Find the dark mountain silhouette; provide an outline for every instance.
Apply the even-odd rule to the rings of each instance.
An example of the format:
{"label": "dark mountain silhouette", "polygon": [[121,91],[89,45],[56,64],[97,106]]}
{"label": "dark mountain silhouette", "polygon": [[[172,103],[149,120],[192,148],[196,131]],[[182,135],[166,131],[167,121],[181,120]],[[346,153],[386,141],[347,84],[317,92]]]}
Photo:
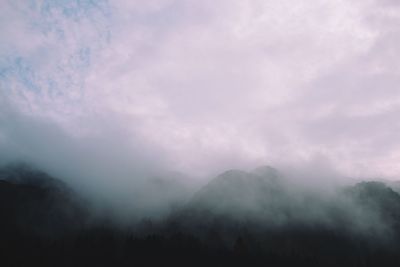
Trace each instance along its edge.
{"label": "dark mountain silhouette", "polygon": [[32,186],[45,189],[50,189],[64,191],[69,190],[68,186],[60,180],[56,179],[52,177],[46,173],[36,169],[29,165],[25,163],[16,163],[5,166],[0,170],[0,180],[7,181],[14,184]]}
{"label": "dark mountain silhouette", "polygon": [[[285,182],[285,177],[273,168],[265,166],[250,172],[233,170],[222,173],[194,194],[190,201],[182,203],[163,220],[153,221],[145,219],[140,223],[125,228],[106,220],[89,221],[90,214],[78,195],[64,183],[46,174],[25,165],[12,165],[0,170],[0,266],[158,266],[167,264],[177,266],[386,266],[400,266],[400,231],[399,227],[400,195],[381,182],[363,182],[340,189],[331,196],[297,191]],[[158,178],[152,181],[152,190],[166,186],[166,195],[174,193],[173,183]]]}
{"label": "dark mountain silhouette", "polygon": [[51,177],[45,173],[34,169],[25,164],[15,164],[6,167],[0,170],[0,212],[1,216],[0,225],[0,231],[8,235],[16,231],[22,233],[30,235],[50,236],[64,234],[67,232],[83,226],[85,220],[86,212],[84,208],[78,204],[78,198],[67,185],[60,181]]}

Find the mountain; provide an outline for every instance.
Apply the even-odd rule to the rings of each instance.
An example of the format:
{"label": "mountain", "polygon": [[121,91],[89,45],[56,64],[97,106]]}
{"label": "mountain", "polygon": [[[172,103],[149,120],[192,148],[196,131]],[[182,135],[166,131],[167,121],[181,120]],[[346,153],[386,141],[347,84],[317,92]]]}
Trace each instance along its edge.
{"label": "mountain", "polygon": [[44,189],[52,189],[65,190],[69,190],[68,186],[60,180],[52,177],[46,173],[35,168],[25,163],[14,163],[5,166],[0,169],[0,180],[7,181],[14,184],[20,184],[43,188]]}
{"label": "mountain", "polygon": [[242,216],[261,216],[260,212],[278,208],[282,203],[281,198],[288,197],[285,193],[282,186],[279,182],[279,175],[277,171],[270,167],[259,168],[252,172],[248,172],[237,170],[230,170],[223,173],[212,180],[205,186],[196,193],[189,204],[190,209],[206,211],[213,213],[213,214],[238,218],[246,218]]}
{"label": "mountain", "polygon": [[400,195],[390,187],[383,182],[371,181],[366,182],[361,182],[352,187],[346,189],[345,194],[351,197],[354,202],[359,205],[360,208],[374,214],[387,226],[391,228],[396,228],[396,230],[400,230]]}
{"label": "mountain", "polygon": [[49,236],[57,235],[71,231],[80,227],[84,224],[86,213],[85,209],[78,203],[78,198],[67,185],[43,172],[42,172],[23,164],[15,164],[4,167],[0,171],[0,231],[4,234],[11,235],[17,233],[32,235]]}
{"label": "mountain", "polygon": [[392,181],[386,182],[384,183],[386,184],[390,187],[396,192],[400,194],[400,181],[398,180],[394,181]]}
{"label": "mountain", "polygon": [[143,195],[140,197],[143,197],[144,201],[151,202],[148,200],[149,196],[153,196],[151,208],[157,213],[164,214],[181,207],[190,199],[194,192],[193,186],[190,182],[190,178],[188,176],[178,172],[166,172],[161,175],[148,178],[144,184],[142,191]]}
{"label": "mountain", "polygon": [[341,188],[331,195],[327,195],[322,192],[305,192],[290,184],[278,170],[266,165],[249,172],[237,170],[226,171],[213,179],[191,197],[182,182],[185,178],[172,173],[170,177],[156,177],[150,180],[144,193],[151,195],[164,190],[160,196],[153,196],[167,204],[176,202],[179,206],[170,210],[170,216],[154,221],[146,219],[144,225],[136,224],[123,227],[107,220],[86,223],[87,215],[79,198],[66,184],[47,174],[25,165],[12,165],[0,170],[0,266],[158,266],[165,264],[182,266],[247,266],[399,266],[400,232],[399,224],[400,198],[399,194],[381,182],[364,182]]}
{"label": "mountain", "polygon": [[265,228],[281,229],[295,227],[299,228],[316,227],[331,229],[335,231],[347,231],[359,235],[368,235],[372,234],[380,235],[385,232],[400,230],[399,224],[400,220],[400,195],[385,184],[378,182],[364,182],[351,186],[342,187],[327,194],[315,191],[305,191],[287,182],[286,178],[277,170],[269,166],[264,166],[249,172],[238,170],[229,170],[219,175],[198,191],[180,213],[174,214],[173,220],[185,223],[194,227],[208,229],[210,224],[216,223],[225,227],[229,225],[240,225],[247,228],[251,225],[258,229]]}

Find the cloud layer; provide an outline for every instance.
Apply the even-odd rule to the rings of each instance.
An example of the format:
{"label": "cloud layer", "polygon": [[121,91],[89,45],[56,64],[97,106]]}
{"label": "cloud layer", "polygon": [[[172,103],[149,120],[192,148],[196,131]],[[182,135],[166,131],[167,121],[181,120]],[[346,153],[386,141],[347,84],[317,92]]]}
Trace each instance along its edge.
{"label": "cloud layer", "polygon": [[20,2],[2,0],[0,12],[0,153],[2,160],[24,158],[46,166],[62,166],[68,161],[71,171],[80,172],[89,169],[93,178],[95,168],[105,180],[117,176],[113,170],[124,172],[152,173],[167,169],[206,175],[228,168],[250,168],[260,164],[294,164],[305,161],[318,161],[321,157],[349,176],[381,175],[399,176],[400,140],[398,135],[400,110],[399,68],[400,56],[397,52],[400,42],[400,7],[396,1],[354,0],[317,0],[305,3],[293,0],[217,1],[158,0],[144,1],[42,1]]}

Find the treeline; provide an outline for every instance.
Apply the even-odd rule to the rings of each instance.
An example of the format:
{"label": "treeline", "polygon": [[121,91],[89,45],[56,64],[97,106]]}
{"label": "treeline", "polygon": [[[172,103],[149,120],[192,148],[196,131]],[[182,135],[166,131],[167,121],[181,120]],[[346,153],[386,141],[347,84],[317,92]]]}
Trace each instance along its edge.
{"label": "treeline", "polygon": [[[146,219],[139,223],[122,227],[107,219],[93,220],[84,206],[68,188],[42,173],[20,168],[0,171],[0,267],[61,266],[207,266],[358,266],[366,267],[375,266],[400,267],[400,197],[398,193],[380,183],[361,183],[345,192],[358,202],[362,210],[374,210],[379,216],[386,223],[377,228],[367,228],[357,232],[351,224],[354,221],[342,219],[333,224],[319,223],[312,221],[289,220],[284,224],[277,226],[270,226],[262,221],[253,221],[242,216],[237,220],[226,215],[216,215],[209,209],[196,209],[191,206],[157,221]],[[216,185],[230,186],[239,180],[234,177],[223,177],[223,182]],[[341,209],[332,209],[337,218],[344,218]],[[281,209],[276,214],[286,213],[289,219],[292,209]],[[296,209],[295,216],[308,209]],[[203,191],[205,200],[213,196]],[[210,192],[227,191],[223,188],[218,188]],[[268,192],[272,185],[268,184],[267,189],[259,193]],[[366,222],[365,227],[373,226],[377,223],[370,224]],[[362,216],[366,219],[375,217]]]}
{"label": "treeline", "polygon": [[181,266],[399,266],[400,256],[394,244],[390,243],[385,244],[371,240],[356,238],[329,230],[313,229],[287,229],[279,231],[264,232],[258,236],[246,234],[244,230],[239,233],[230,233],[234,242],[230,243],[219,241],[219,233],[211,229],[207,237],[199,237],[194,234],[180,232],[159,234],[141,235],[107,227],[94,227],[57,237],[48,238],[2,229],[0,245],[0,266],[160,266],[164,265]]}

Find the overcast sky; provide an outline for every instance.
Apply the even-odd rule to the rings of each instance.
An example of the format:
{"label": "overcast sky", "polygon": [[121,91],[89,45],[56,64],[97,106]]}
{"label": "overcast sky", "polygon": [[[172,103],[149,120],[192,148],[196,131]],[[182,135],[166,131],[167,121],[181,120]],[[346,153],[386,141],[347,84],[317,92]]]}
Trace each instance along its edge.
{"label": "overcast sky", "polygon": [[190,0],[123,0],[119,1],[63,0],[24,1],[0,0],[0,160],[27,159],[46,166],[66,165],[105,166],[109,169],[144,171],[166,169],[205,175],[229,168],[251,168],[261,164],[299,164],[303,162],[323,162],[350,176],[400,176],[400,18],[400,2],[396,0]]}

